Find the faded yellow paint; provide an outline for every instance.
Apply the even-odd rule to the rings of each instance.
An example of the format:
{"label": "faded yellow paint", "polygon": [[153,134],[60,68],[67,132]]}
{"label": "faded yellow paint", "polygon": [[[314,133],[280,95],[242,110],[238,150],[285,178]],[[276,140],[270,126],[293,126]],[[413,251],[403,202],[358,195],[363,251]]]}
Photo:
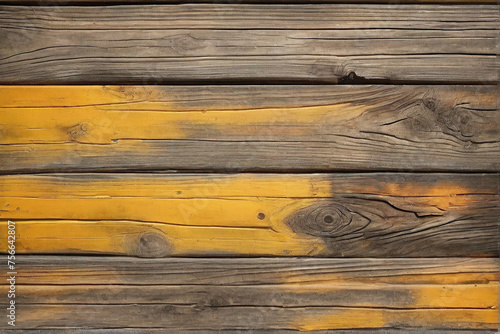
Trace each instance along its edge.
{"label": "faded yellow paint", "polygon": [[[187,255],[212,253],[249,255],[256,254],[297,255],[320,254],[325,248],[316,238],[294,234],[286,224],[286,218],[293,213],[316,202],[315,196],[326,197],[331,196],[330,182],[321,176],[309,177],[246,175],[227,177],[172,176],[160,177],[137,176],[114,179],[97,177],[91,181],[84,176],[76,178],[62,176],[0,176],[0,217],[16,220],[19,235],[17,248],[19,252],[63,253],[68,252],[103,253],[137,255],[138,240],[146,233],[152,233],[166,240],[173,255]],[[0,240],[0,249],[6,249],[5,240]]]}
{"label": "faded yellow paint", "polygon": [[492,188],[485,190],[472,190],[463,185],[461,185],[445,180],[441,180],[436,184],[425,184],[413,182],[387,183],[381,183],[375,186],[369,185],[358,191],[362,193],[371,194],[383,197],[391,204],[401,209],[411,211],[423,215],[441,215],[451,208],[464,208],[482,202],[484,198],[476,195],[483,195],[487,193],[494,195],[496,190]]}
{"label": "faded yellow paint", "polygon": [[432,286],[423,286],[413,295],[416,297],[415,304],[420,306],[418,307],[441,308],[456,308],[461,307],[498,309],[498,282],[490,282],[492,283],[482,285],[474,284],[454,285]]}
{"label": "faded yellow paint", "polygon": [[464,329],[498,329],[498,315],[497,310],[477,309],[430,309],[402,310],[350,308],[342,310],[335,310],[324,312],[317,311],[318,315],[298,317],[292,324],[292,327],[304,331],[335,329],[362,328],[373,328],[398,326],[405,327],[445,328]]}
{"label": "faded yellow paint", "polygon": [[[140,237],[146,233],[152,233],[165,239],[171,249],[171,255],[204,254],[208,252],[238,254],[314,255],[323,251],[323,246],[313,238],[295,235],[286,224],[286,218],[295,211],[315,203],[313,199],[264,198],[223,198],[163,199],[138,197],[94,198],[45,198],[1,197],[0,207],[4,208],[0,215],[16,221],[18,235],[17,248],[18,252],[64,253],[76,251],[88,253],[96,252],[117,254],[136,255]],[[6,249],[6,240],[0,240],[0,249]],[[6,230],[6,221],[2,227]]]}
{"label": "faded yellow paint", "polygon": [[[432,284],[403,284],[397,282],[398,276],[392,277],[386,282],[367,282],[361,277],[343,277],[337,276],[336,280],[325,281],[317,280],[316,275],[302,277],[297,283],[286,283],[278,287],[280,291],[302,294],[308,293],[323,294],[326,299],[329,294],[333,295],[347,291],[361,295],[376,291],[379,298],[375,300],[369,298],[352,301],[354,307],[371,307],[380,306],[396,308],[481,308],[496,309],[498,296],[498,280],[487,284],[475,284],[465,281],[460,284],[448,285],[439,281]],[[399,299],[400,294],[410,296],[408,299]]]}
{"label": "faded yellow paint", "polygon": [[378,328],[383,327],[387,324],[386,319],[386,315],[387,311],[375,309],[334,309],[329,312],[322,312],[318,311],[316,315],[299,317],[291,325],[292,328],[302,331],[308,331],[334,329],[365,328]]}
{"label": "faded yellow paint", "polygon": [[[286,218],[293,213],[317,201],[314,197],[331,197],[331,183],[321,175],[305,176],[281,175],[277,176],[252,174],[231,176],[147,176],[127,175],[116,178],[105,178],[94,175],[75,177],[61,175],[41,176],[0,176],[0,218],[16,220],[19,234],[18,252],[62,253],[67,252],[103,253],[137,255],[137,247],[140,237],[146,233],[156,234],[168,241],[172,255],[203,254],[207,252],[238,254],[312,255],[321,253],[324,248],[321,242],[312,237],[295,235],[286,224]],[[0,240],[0,249],[6,249],[5,240]]]}
{"label": "faded yellow paint", "polygon": [[[16,221],[16,249],[20,253],[88,253],[134,255],[148,255],[148,245],[142,245],[143,237],[150,235],[157,236],[154,240],[175,256],[214,254],[221,255],[259,255],[298,256],[323,254],[325,247],[319,238],[293,233],[286,224],[286,218],[301,209],[312,205],[320,198],[332,198],[334,184],[324,176],[246,175],[201,178],[186,176],[167,178],[140,176],[112,179],[17,175],[0,177],[0,233],[7,234],[7,218]],[[174,104],[167,90],[155,87],[48,86],[0,87],[0,144],[17,144],[27,150],[45,150],[45,162],[63,161],[96,152],[96,147],[112,144],[114,153],[150,151],[150,146],[141,139],[273,139],[281,136],[299,140],[307,136],[319,136],[324,127],[341,126],[366,112],[368,107],[346,103],[332,105],[282,108],[186,110]],[[370,309],[374,301],[366,300],[360,301],[357,308],[339,308],[322,309],[294,319],[284,326],[301,330],[313,330],[390,327],[498,328],[498,273],[425,274],[404,276],[348,279],[339,273],[314,275],[314,281],[292,283],[293,279],[275,289],[299,294],[306,293],[331,294],[348,290],[408,293],[411,297],[407,303],[397,299],[378,309]],[[353,186],[347,192],[392,197],[387,200],[401,209],[410,208],[415,212],[431,212],[437,214],[452,207],[464,207],[477,200],[469,189],[445,181],[431,186],[408,183],[383,184],[379,187]],[[43,310],[29,313],[30,320],[40,320],[61,309],[46,305]],[[8,249],[7,238],[0,238],[0,250]],[[45,143],[42,149],[31,143]],[[118,144],[116,140],[125,140],[127,144]],[[15,149],[6,145],[2,150]]]}
{"label": "faded yellow paint", "polygon": [[[317,273],[308,275],[307,280],[312,284],[318,283],[333,286],[354,281],[358,283],[369,284],[390,284],[413,285],[417,284],[430,285],[439,284],[443,285],[464,284],[488,284],[492,281],[494,285],[499,281],[500,275],[496,272],[467,272],[464,269],[464,272],[456,273],[441,273],[437,274],[433,272],[421,273],[414,273],[406,275],[403,273],[398,273],[398,275],[386,275],[366,276],[360,275],[353,278],[351,274],[345,275],[341,273]],[[304,276],[290,277],[285,275],[282,277],[285,282],[301,286]]]}
{"label": "faded yellow paint", "polygon": [[490,282],[498,282],[500,277],[499,273],[490,272],[486,273],[465,272],[463,273],[440,273],[439,275],[433,274],[424,274],[400,275],[396,277],[386,277],[365,279],[366,282],[378,281],[383,282],[391,281],[399,283],[414,284],[414,283],[423,284],[461,284],[459,283],[487,284]]}
{"label": "faded yellow paint", "polygon": [[119,104],[141,103],[145,102],[149,103],[154,102],[158,104],[151,104],[163,108],[169,105],[169,101],[164,90],[154,86],[102,86],[98,85],[90,86],[21,86],[2,86],[0,89],[0,96],[1,106],[5,108],[58,107],[66,107],[111,106]]}
{"label": "faded yellow paint", "polygon": [[[20,253],[89,253],[137,255],[141,237],[146,234],[154,234],[165,240],[166,245],[170,248],[168,255],[178,256],[185,255],[204,255],[209,250],[211,254],[232,255],[263,255],[274,254],[280,256],[297,256],[307,254],[315,255],[323,250],[322,245],[313,243],[305,238],[298,238],[289,232],[270,228],[199,226],[189,226],[131,222],[122,220],[114,221],[30,220],[16,221],[16,250]],[[0,222],[0,231],[5,234],[7,227],[6,222]],[[5,240],[0,240],[0,249],[6,249],[7,245]]]}
{"label": "faded yellow paint", "polygon": [[249,110],[197,111],[176,112],[162,111],[135,111],[131,110],[103,111],[81,107],[76,110],[66,110],[69,108],[31,109],[10,109],[0,108],[3,124],[3,135],[0,139],[0,144],[54,143],[71,142],[98,144],[110,144],[116,140],[194,139],[207,138],[215,139],[220,138],[251,139],[275,138],[279,136],[311,136],[315,134],[315,127],[309,125],[319,123],[329,117],[334,117],[337,122],[346,117],[354,117],[362,113],[364,109],[351,107],[347,105],[294,108]]}
{"label": "faded yellow paint", "polygon": [[[152,87],[145,92],[145,88],[137,88],[138,94],[133,88],[123,89],[101,89],[96,86],[82,86],[80,90],[70,87],[53,86],[51,87],[38,87],[0,88],[0,113],[2,121],[2,134],[0,144],[57,143],[65,143],[74,142],[90,144],[112,144],[115,140],[160,139],[185,139],[250,138],[257,139],[284,136],[298,137],[316,135],[318,127],[328,124],[333,125],[357,117],[369,108],[348,103],[322,106],[269,108],[238,110],[187,110],[181,111],[171,108],[163,90]],[[155,101],[155,97],[163,95],[162,102]],[[45,101],[41,95],[41,91],[48,96]],[[33,100],[27,101],[25,96],[33,96]],[[6,100],[15,102],[2,103]],[[62,101],[57,100],[58,95]]]}
{"label": "faded yellow paint", "polygon": [[330,198],[332,194],[332,184],[328,176],[314,174],[302,175],[272,174],[243,174],[229,175],[203,174],[181,175],[175,174],[167,175],[123,174],[107,177],[97,174],[73,174],[69,176],[53,175],[22,175],[0,176],[0,197],[21,197],[44,198],[108,198],[115,197],[180,198],[254,197],[259,198],[269,197],[286,198]]}
{"label": "faded yellow paint", "polygon": [[[385,185],[385,189],[381,192],[393,196],[412,196],[412,201],[416,204],[421,204],[427,206],[433,206],[441,210],[446,210],[451,207],[463,207],[474,201],[471,191],[465,187],[461,186],[445,181],[441,181],[439,184],[433,185],[420,185],[408,183],[390,184]],[[493,190],[491,194],[494,194]]]}
{"label": "faded yellow paint", "polygon": [[[324,175],[277,175],[265,174],[215,175],[161,174],[155,175],[133,174],[97,174],[53,175],[22,175],[0,176],[0,219],[12,219],[26,226],[29,221],[37,224],[32,233],[22,234],[20,250],[60,253],[66,250],[135,255],[138,241],[145,232],[154,233],[167,240],[174,255],[205,254],[216,252],[249,255],[253,254],[303,256],[328,254],[330,245],[320,236],[316,237],[303,233],[294,233],[287,224],[288,219],[302,209],[317,203],[325,198],[334,199],[345,193],[362,193],[363,183],[355,177],[356,184],[351,187],[348,179],[338,183],[340,176]],[[403,190],[394,189],[399,193],[388,199],[402,209],[427,212],[434,207],[429,204],[418,207],[418,198],[398,196]],[[97,231],[90,242],[91,235],[87,235],[87,227]],[[443,276],[443,284],[456,278]],[[482,283],[495,277],[491,276],[479,278]],[[384,182],[375,179],[373,183],[384,186]],[[325,280],[338,279],[326,276]],[[409,277],[407,284],[415,277]],[[428,280],[430,276],[422,278]]]}
{"label": "faded yellow paint", "polygon": [[254,228],[271,227],[271,221],[280,222],[285,218],[280,212],[289,206],[300,207],[313,203],[309,200],[276,199],[235,198],[203,199],[180,199],[128,198],[55,199],[12,198],[0,198],[0,207],[4,208],[1,216],[13,219],[48,219],[101,220],[128,220],[132,221],[194,226],[249,227]]}

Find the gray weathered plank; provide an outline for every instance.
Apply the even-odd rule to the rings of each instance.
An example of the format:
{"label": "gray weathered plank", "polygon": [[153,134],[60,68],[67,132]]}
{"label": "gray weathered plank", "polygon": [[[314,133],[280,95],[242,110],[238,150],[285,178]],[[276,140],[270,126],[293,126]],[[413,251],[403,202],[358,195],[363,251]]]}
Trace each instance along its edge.
{"label": "gray weathered plank", "polygon": [[[473,258],[469,257],[455,258],[444,257],[434,258],[271,258],[172,258],[142,259],[126,257],[110,256],[18,255],[17,260],[17,283],[21,285],[117,285],[137,284],[145,286],[165,285],[248,286],[308,282],[320,282],[324,279],[387,283],[405,277],[412,283],[454,282],[454,275],[464,274],[463,281],[475,277],[469,282],[485,284],[498,279],[499,258]],[[2,254],[1,259],[6,263],[6,256]]]}
{"label": "gray weathered plank", "polygon": [[[176,331],[201,330],[258,330],[263,329],[316,330],[358,328],[419,328],[497,329],[498,258],[473,258],[377,259],[274,259],[168,259],[142,260],[116,257],[20,256],[17,261],[17,328],[34,328],[41,329],[67,327],[111,328],[126,328],[130,331],[153,327]],[[0,290],[4,293],[8,285],[2,283]]]}
{"label": "gray weathered plank", "polygon": [[496,83],[499,77],[499,63],[497,57],[498,7],[491,5],[471,5],[465,10],[460,6],[415,5],[243,5],[188,4],[180,5],[85,7],[0,7],[0,16],[2,45],[0,49],[0,84],[95,83],[129,83],[142,84],[196,81],[243,82],[296,82],[335,83],[344,78],[355,75],[370,80],[384,80],[404,82],[432,81],[437,82]]}

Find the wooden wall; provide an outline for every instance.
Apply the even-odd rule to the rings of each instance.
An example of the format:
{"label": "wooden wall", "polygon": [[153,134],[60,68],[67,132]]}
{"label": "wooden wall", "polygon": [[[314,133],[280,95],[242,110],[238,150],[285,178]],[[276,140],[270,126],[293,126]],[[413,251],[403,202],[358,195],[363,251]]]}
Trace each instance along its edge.
{"label": "wooden wall", "polygon": [[[499,6],[494,0],[291,0],[264,1],[118,0],[0,0],[0,224],[2,333],[71,333],[288,334],[304,331],[319,333],[375,333],[480,334],[498,331],[500,210]],[[16,327],[8,325],[9,281],[15,275]],[[13,244],[7,221],[15,222],[15,268],[7,268],[7,255]]]}

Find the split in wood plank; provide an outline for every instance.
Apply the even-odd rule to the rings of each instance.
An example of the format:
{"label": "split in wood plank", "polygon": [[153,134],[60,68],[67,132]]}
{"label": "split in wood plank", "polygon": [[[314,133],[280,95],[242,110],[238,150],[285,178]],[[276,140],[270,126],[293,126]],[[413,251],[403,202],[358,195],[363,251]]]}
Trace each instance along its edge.
{"label": "split in wood plank", "polygon": [[[158,174],[154,175],[124,174],[20,175],[0,177],[0,214],[2,231],[6,231],[8,218],[16,222],[18,253],[74,253],[117,254],[147,257],[182,256],[326,256],[373,257],[458,256],[498,256],[499,222],[500,213],[498,188],[499,174],[397,174],[322,174],[296,175],[279,174],[200,175]],[[7,249],[6,240],[0,240],[0,249]]]}
{"label": "split in wood plank", "polygon": [[350,77],[389,82],[494,83],[499,82],[498,39],[499,6],[493,5],[375,5],[315,4],[303,5],[186,4],[182,5],[67,7],[0,6],[0,38],[3,42],[0,48],[0,84],[96,84],[157,84],[190,82],[285,83],[338,83]]}
{"label": "split in wood plank", "polygon": [[[21,256],[18,260],[17,288],[20,306],[18,317],[19,328],[52,328],[64,326],[79,327],[138,328],[150,326],[152,322],[169,330],[185,329],[272,329],[319,330],[349,328],[464,328],[496,329],[498,325],[498,258],[355,259],[181,259],[142,259],[94,257]],[[8,286],[2,283],[0,290],[6,290]]]}
{"label": "split in wood plank", "polygon": [[151,170],[177,169],[181,170],[314,171],[332,170],[411,171],[500,171],[500,111],[497,106],[498,86],[366,86],[357,86],[114,86],[0,86],[0,172]]}

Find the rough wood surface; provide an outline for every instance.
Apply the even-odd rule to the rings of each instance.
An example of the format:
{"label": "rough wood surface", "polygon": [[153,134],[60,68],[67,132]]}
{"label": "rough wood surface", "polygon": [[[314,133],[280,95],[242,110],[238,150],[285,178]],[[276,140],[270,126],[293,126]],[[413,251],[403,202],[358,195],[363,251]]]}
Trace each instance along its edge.
{"label": "rough wood surface", "polygon": [[[166,329],[231,330],[262,329],[319,330],[349,328],[463,328],[497,329],[498,325],[498,259],[298,259],[138,259],[95,257],[20,256],[18,260],[17,292],[20,306],[18,328],[57,328],[62,326],[77,327],[135,328],[148,327],[153,323]],[[7,286],[2,282],[0,290],[6,290]]]}
{"label": "rough wood surface", "polygon": [[[237,175],[119,174],[25,175],[0,177],[0,227],[5,232],[8,218],[16,222],[18,253],[76,253],[119,254],[146,257],[181,256],[344,256],[355,257],[474,256],[497,256],[499,233],[499,174],[340,174],[295,175],[245,174]],[[7,249],[6,240],[0,240],[1,249]]]}
{"label": "rough wood surface", "polygon": [[494,86],[361,86],[200,86],[0,86],[0,172],[147,170],[177,169],[181,170],[328,171],[334,170],[411,171],[498,171],[500,167],[500,112],[497,105],[498,87]]}
{"label": "rough wood surface", "polygon": [[[310,331],[320,334],[473,334],[499,332],[500,204],[499,13],[495,0],[401,0],[401,4],[387,4],[393,0],[305,0],[229,0],[220,5],[207,0],[0,0],[0,253],[8,249],[7,223],[16,222],[16,326],[13,331],[2,314],[0,333],[142,334],[149,333],[198,334],[288,334]],[[9,286],[4,273],[0,282],[0,309],[6,310]],[[76,84],[80,86],[39,86],[47,84]]]}
{"label": "rough wood surface", "polygon": [[283,82],[336,83],[349,77],[398,82],[497,83],[499,78],[498,45],[498,5],[453,6],[425,5],[270,5],[187,4],[175,5],[72,7],[38,7],[0,6],[0,38],[3,42],[0,48],[0,84],[97,83],[142,84],[192,82],[223,82],[254,83]]}

